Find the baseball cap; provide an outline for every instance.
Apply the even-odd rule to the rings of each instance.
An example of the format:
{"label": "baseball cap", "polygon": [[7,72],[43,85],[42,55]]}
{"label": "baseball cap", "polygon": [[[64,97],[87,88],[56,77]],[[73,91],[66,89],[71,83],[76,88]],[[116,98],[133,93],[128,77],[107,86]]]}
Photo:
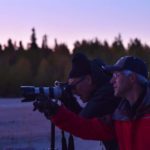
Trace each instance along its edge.
{"label": "baseball cap", "polygon": [[122,57],[113,65],[105,67],[106,70],[110,72],[119,71],[125,70],[129,70],[134,72],[138,74],[144,76],[142,77],[148,78],[148,71],[147,66],[143,60],[138,57],[132,56],[125,56],[123,57]]}

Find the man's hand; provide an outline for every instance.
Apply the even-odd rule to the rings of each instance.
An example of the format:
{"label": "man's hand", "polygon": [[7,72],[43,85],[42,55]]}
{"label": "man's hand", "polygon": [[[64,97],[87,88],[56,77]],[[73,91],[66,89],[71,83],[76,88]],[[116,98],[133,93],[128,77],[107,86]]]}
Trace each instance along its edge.
{"label": "man's hand", "polygon": [[50,117],[56,114],[59,107],[59,105],[55,102],[51,101],[53,100],[46,99],[43,99],[33,102],[34,110],[33,108],[34,111],[37,110],[42,113],[44,114],[47,119],[50,119]]}

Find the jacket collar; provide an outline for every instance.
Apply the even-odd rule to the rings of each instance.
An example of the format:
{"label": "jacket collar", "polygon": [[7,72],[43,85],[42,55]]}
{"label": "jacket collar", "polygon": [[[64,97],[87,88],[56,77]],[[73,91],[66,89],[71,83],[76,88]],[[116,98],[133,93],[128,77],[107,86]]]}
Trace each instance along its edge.
{"label": "jacket collar", "polygon": [[113,115],[113,119],[116,120],[135,120],[141,117],[145,114],[150,113],[150,89],[148,86],[145,90],[134,105],[131,107],[128,101],[124,99],[121,101],[118,107],[114,113]]}

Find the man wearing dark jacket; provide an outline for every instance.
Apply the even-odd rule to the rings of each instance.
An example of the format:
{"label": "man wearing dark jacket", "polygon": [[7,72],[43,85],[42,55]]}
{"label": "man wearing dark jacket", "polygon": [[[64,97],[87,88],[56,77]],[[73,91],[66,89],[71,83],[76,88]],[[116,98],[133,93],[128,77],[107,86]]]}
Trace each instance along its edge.
{"label": "man wearing dark jacket", "polygon": [[[78,95],[83,102],[87,102],[87,105],[81,110],[80,111],[76,109],[72,108],[71,103],[72,105],[73,100],[69,100],[69,106],[65,98],[62,98],[63,103],[67,106],[68,109],[77,113],[79,113],[79,117],[82,117],[88,119],[95,118],[95,117],[100,119],[105,123],[109,124],[110,115],[113,113],[117,106],[120,101],[120,99],[114,96],[113,93],[113,89],[109,81],[110,81],[111,75],[107,73],[104,69],[104,64],[101,60],[95,59],[91,61],[84,55],[82,53],[78,53],[73,57],[72,62],[72,68],[69,74],[68,80],[68,84],[72,86],[71,90],[73,94],[74,94]],[[117,145],[114,139],[109,141],[103,141],[105,146],[107,150],[115,150],[117,149]],[[57,106],[56,109],[50,108],[48,112],[46,109],[39,110],[45,113],[48,118],[52,115],[56,113],[57,113]],[[86,138],[87,137],[82,137],[82,134],[78,135],[82,138]],[[39,107],[40,108],[42,104],[38,103]],[[78,119],[74,121],[78,122]],[[60,106],[58,107],[62,107],[64,106]],[[92,127],[91,130],[93,130]]]}
{"label": "man wearing dark jacket", "polygon": [[69,74],[68,79],[68,83],[69,85],[73,85],[72,88],[72,93],[78,95],[83,102],[87,103],[87,105],[80,112],[80,116],[87,118],[97,117],[101,117],[105,115],[112,114],[112,113],[118,104],[119,102],[119,98],[116,98],[113,94],[113,88],[109,81],[110,81],[111,76],[112,75],[107,73],[104,69],[105,64],[99,59],[95,59],[91,61],[83,54],[82,53],[78,53],[73,57],[72,62],[72,68]]}

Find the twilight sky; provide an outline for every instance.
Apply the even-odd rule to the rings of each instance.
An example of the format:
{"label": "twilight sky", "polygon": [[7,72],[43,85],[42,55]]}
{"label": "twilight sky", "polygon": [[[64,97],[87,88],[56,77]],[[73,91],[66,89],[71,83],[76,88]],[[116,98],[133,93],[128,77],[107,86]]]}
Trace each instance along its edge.
{"label": "twilight sky", "polygon": [[35,27],[36,31],[37,39],[39,46],[41,45],[42,38],[45,33],[48,37],[49,47],[53,47],[55,37],[59,43],[66,43],[71,50],[76,39],[80,41],[83,39],[90,40],[97,38],[101,41],[107,40],[111,44],[115,37],[120,33],[122,36],[123,41],[125,45],[128,43],[131,38],[133,39],[137,37],[144,43],[150,44],[150,0],[0,0],[0,44],[6,44],[9,37],[10,38],[18,43],[22,39],[24,46],[30,42],[31,28]]}

